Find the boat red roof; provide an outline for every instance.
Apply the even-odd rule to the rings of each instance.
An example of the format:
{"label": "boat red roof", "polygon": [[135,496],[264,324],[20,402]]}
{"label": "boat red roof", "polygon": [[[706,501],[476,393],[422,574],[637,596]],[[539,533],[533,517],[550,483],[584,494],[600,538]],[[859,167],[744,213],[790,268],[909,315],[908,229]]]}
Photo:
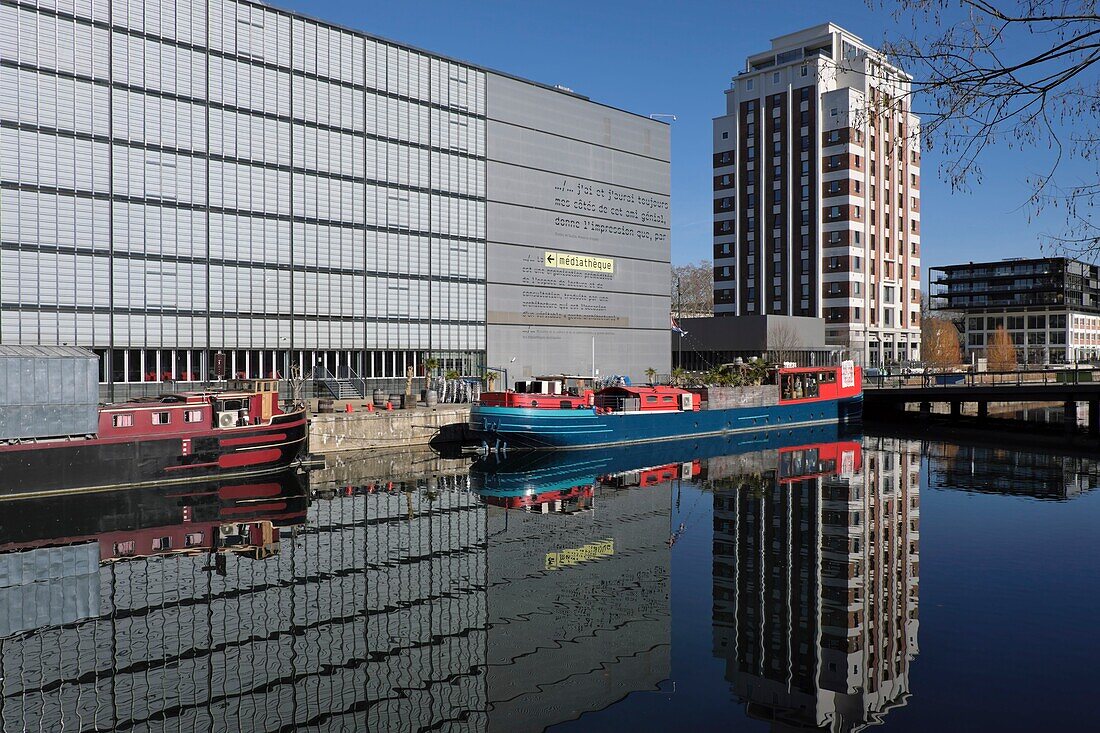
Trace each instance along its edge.
{"label": "boat red roof", "polygon": [[599,394],[618,395],[626,395],[638,397],[649,395],[668,395],[673,396],[687,393],[687,390],[669,386],[634,386],[615,386],[609,387],[599,390]]}

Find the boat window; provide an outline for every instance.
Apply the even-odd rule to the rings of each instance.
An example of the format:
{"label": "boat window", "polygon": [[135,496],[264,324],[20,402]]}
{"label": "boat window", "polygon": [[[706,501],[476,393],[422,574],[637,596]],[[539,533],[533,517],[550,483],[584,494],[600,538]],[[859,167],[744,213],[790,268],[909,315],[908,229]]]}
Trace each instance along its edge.
{"label": "boat window", "polygon": [[133,427],[133,414],[129,413],[124,414],[117,414],[112,416],[112,425],[116,428],[124,428]]}
{"label": "boat window", "polygon": [[184,416],[184,423],[194,423],[201,422],[203,418],[203,414],[201,409],[190,409],[185,411]]}
{"label": "boat window", "polygon": [[186,535],[185,538],[185,544],[187,547],[191,547],[199,545],[203,542],[204,536],[204,532],[194,532]]}
{"label": "boat window", "polygon": [[657,397],[655,396],[647,396],[646,400],[648,404],[649,403],[656,403],[657,401]]}
{"label": "boat window", "polygon": [[167,550],[171,549],[171,537],[162,537],[158,538],[154,538],[152,542],[152,550],[157,551]]}
{"label": "boat window", "polygon": [[162,412],[156,412],[152,413],[152,425],[166,425],[170,423],[170,413],[166,411]]}
{"label": "boat window", "polygon": [[239,399],[228,399],[220,401],[219,411],[228,411],[239,410],[243,408],[243,401]]}
{"label": "boat window", "polygon": [[114,543],[113,549],[115,557],[131,556],[135,554],[135,543],[132,539],[128,541],[125,541]]}
{"label": "boat window", "polygon": [[835,383],[836,379],[836,371],[820,372],[819,375],[819,381],[824,384]]}
{"label": "boat window", "polygon": [[673,397],[671,396],[664,396],[663,399],[664,402],[673,402]]}
{"label": "boat window", "polygon": [[812,373],[783,374],[781,379],[782,399],[787,400],[797,400],[815,397],[819,395],[817,375]]}

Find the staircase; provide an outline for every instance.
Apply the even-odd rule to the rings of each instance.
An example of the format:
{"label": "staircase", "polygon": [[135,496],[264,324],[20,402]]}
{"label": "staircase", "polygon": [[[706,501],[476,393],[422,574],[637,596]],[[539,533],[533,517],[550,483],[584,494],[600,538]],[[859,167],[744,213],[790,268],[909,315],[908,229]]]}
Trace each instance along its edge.
{"label": "staircase", "polygon": [[339,368],[340,376],[333,375],[330,371],[322,367],[314,371],[314,382],[318,392],[324,391],[333,398],[341,400],[356,399],[366,399],[365,381],[360,378],[351,370],[345,367]]}

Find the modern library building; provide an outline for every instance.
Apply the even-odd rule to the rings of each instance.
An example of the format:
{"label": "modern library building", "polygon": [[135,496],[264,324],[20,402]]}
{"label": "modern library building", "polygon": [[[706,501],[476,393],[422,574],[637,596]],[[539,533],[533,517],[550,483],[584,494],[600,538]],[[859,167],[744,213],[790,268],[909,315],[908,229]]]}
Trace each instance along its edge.
{"label": "modern library building", "polygon": [[86,346],[100,354],[103,383],[207,380],[221,351],[229,373],[256,377],[317,369],[377,379],[422,373],[426,358],[468,375],[503,366],[516,378],[538,373],[629,374],[669,370],[669,129],[667,124],[590,101],[566,88],[537,84],[264,5],[226,0],[0,0],[0,344]]}

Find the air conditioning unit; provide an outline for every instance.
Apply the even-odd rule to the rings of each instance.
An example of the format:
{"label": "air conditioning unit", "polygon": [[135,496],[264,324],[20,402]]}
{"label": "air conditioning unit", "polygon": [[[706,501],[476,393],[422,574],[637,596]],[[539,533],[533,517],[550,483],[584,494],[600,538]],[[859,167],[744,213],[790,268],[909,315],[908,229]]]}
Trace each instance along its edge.
{"label": "air conditioning unit", "polygon": [[229,428],[237,426],[238,414],[236,411],[221,411],[217,413],[218,420],[217,420],[219,428]]}

